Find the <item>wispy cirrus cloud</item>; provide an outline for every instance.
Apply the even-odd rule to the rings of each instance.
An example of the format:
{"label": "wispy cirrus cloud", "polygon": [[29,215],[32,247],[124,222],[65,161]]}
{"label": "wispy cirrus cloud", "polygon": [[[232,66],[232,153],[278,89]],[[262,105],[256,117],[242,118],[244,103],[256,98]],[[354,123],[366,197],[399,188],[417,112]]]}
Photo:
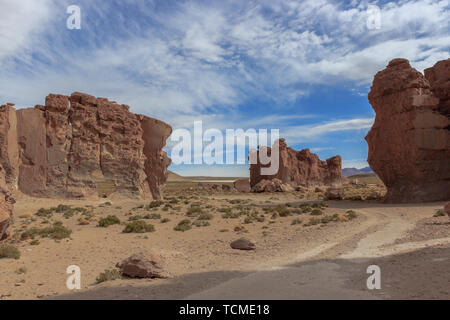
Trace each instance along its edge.
{"label": "wispy cirrus cloud", "polygon": [[[203,119],[208,127],[225,128],[267,127],[278,128],[291,142],[312,142],[335,133],[367,130],[371,126],[371,110],[367,103],[361,106],[361,112],[350,112],[346,106],[329,104],[316,113],[317,103],[304,102],[320,87],[346,89],[351,93],[366,94],[373,75],[384,67],[393,57],[407,57],[413,66],[421,70],[448,56],[450,48],[450,6],[448,0],[353,1],[321,0],[294,1],[290,0],[249,2],[236,0],[204,2],[200,1],[90,0],[76,1],[82,10],[82,30],[70,31],[65,28],[66,6],[74,4],[68,0],[0,0],[0,101],[16,102],[21,107],[42,103],[46,94],[50,92],[69,94],[74,91],[82,91],[130,105],[133,111],[162,119],[176,127],[190,127],[194,120]],[[368,4],[377,4],[381,10],[381,29],[367,29]],[[341,110],[340,121],[328,111]],[[362,141],[353,147],[366,150],[366,144]],[[314,146],[325,152],[324,146]]]}

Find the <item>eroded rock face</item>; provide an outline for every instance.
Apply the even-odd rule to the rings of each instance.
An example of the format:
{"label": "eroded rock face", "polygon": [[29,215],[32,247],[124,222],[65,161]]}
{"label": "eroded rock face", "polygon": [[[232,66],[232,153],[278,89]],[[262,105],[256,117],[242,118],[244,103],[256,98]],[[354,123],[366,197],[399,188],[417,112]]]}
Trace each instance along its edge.
{"label": "eroded rock face", "polygon": [[450,199],[450,117],[449,113],[450,97],[450,59],[438,62],[434,67],[425,70],[425,75],[412,68],[407,59],[394,59],[389,64],[386,69],[377,73],[374,79],[369,96],[369,100],[376,113],[376,118],[373,126],[366,137],[369,147],[368,161],[371,167],[385,184],[388,190],[385,201],[390,202],[413,202],[440,201]]}
{"label": "eroded rock face", "polygon": [[317,155],[313,153],[308,149],[297,151],[287,146],[284,139],[279,139],[274,143],[273,147],[279,147],[279,168],[277,173],[273,175],[262,175],[260,169],[269,165],[263,165],[260,160],[262,151],[270,155],[272,151],[271,147],[260,147],[257,152],[257,156],[258,164],[250,164],[250,185],[253,188],[263,180],[270,180],[277,179],[281,181],[281,185],[289,185],[293,187],[302,186],[327,185],[340,185],[342,180],[342,160],[340,156],[333,157],[322,162]]}
{"label": "eroded rock face", "polygon": [[5,168],[7,184],[29,195],[41,197],[72,198],[107,196],[130,198],[161,198],[160,186],[165,183],[167,176],[167,167],[171,162],[162,150],[168,137],[171,133],[171,127],[161,121],[144,116],[131,113],[128,106],[81,93],[73,93],[70,97],[52,94],[47,97],[44,106],[39,105],[34,108],[16,110],[10,105],[0,107],[0,162]]}
{"label": "eroded rock face", "polygon": [[7,229],[9,225],[12,215],[14,200],[9,192],[5,177],[6,177],[6,173],[1,164],[0,167],[0,242],[8,237],[8,233]]}

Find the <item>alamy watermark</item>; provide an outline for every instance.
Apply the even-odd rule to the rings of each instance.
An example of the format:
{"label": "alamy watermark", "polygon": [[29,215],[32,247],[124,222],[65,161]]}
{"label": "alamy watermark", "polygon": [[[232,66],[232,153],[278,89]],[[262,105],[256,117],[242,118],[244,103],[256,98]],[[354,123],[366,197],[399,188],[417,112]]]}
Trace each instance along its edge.
{"label": "alamy watermark", "polygon": [[377,265],[370,265],[369,267],[368,265],[366,272],[371,275],[367,278],[366,285],[369,290],[377,289],[381,289],[381,270],[379,266]]}
{"label": "alamy watermark", "polygon": [[[188,130],[183,128],[174,130],[170,138],[172,142],[178,143],[172,147],[170,156],[173,163],[177,165],[182,164],[205,164],[209,165],[218,164],[246,164],[247,158],[250,164],[261,164],[261,175],[272,175],[278,173],[279,163],[279,147],[277,143],[279,136],[279,129],[270,129],[270,143],[271,149],[269,153],[268,148],[260,148],[257,152],[258,146],[264,146],[268,145],[269,133],[267,129],[230,129],[225,129],[225,136],[222,131],[218,129],[212,128],[203,131],[203,125],[202,121],[194,121],[193,134]],[[248,149],[249,156],[245,155]]]}
{"label": "alamy watermark", "polygon": [[66,13],[70,15],[67,19],[66,21],[66,25],[69,30],[75,30],[73,29],[80,30],[81,28],[81,9],[79,6],[75,5],[71,5],[67,7]]}
{"label": "alamy watermark", "polygon": [[377,30],[381,29],[381,10],[378,6],[374,5],[369,5],[366,12],[367,14],[367,19],[366,23],[367,29],[372,30]]}
{"label": "alamy watermark", "polygon": [[67,279],[66,282],[66,287],[70,290],[80,290],[81,288],[81,270],[79,266],[75,265],[71,265],[67,267],[66,272],[66,273],[70,275]]}

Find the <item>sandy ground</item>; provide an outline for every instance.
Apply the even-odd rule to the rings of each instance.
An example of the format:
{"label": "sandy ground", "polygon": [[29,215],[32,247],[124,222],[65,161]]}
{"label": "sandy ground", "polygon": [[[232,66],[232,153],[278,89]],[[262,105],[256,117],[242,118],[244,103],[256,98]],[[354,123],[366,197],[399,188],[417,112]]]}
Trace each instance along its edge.
{"label": "sandy ground", "polygon": [[[323,215],[343,214],[350,209],[357,213],[357,217],[350,221],[304,226],[312,216],[308,213],[272,218],[272,213],[266,212],[262,208],[288,204],[293,211],[299,204],[317,202],[297,193],[258,194],[181,192],[169,189],[165,196],[186,197],[166,211],[161,207],[150,210],[135,208],[141,205],[148,205],[148,201],[111,201],[111,205],[101,205],[109,200],[83,201],[49,200],[23,197],[17,202],[12,232],[17,236],[33,226],[42,227],[45,219],[31,214],[39,209],[65,204],[75,206],[93,206],[94,216],[88,225],[79,225],[78,220],[82,215],[65,218],[55,213],[48,222],[60,221],[73,231],[70,238],[59,240],[39,238],[39,245],[31,245],[29,240],[11,242],[21,250],[21,259],[0,259],[0,298],[5,299],[399,299],[450,299],[450,233],[448,217],[432,217],[436,210],[442,207],[444,203],[386,205],[371,201],[328,201]],[[164,257],[166,270],[170,273],[170,279],[120,279],[97,284],[96,277],[106,269],[113,269],[116,264],[133,253],[154,251]],[[126,223],[131,216],[157,213],[171,221],[163,223],[159,220],[144,220],[155,225],[156,232],[139,234],[122,232],[124,225],[114,225],[107,228],[98,228],[95,220],[113,214]],[[185,217],[186,212],[192,203],[199,203],[202,208],[213,215],[210,226],[193,228],[183,233],[172,230]],[[244,217],[224,219],[217,208],[234,207],[236,211],[239,206],[249,207],[265,218],[263,222],[244,223]],[[82,273],[82,290],[71,291],[66,288],[66,268],[70,265],[79,265]],[[367,266],[376,264],[381,268],[381,290],[367,290]],[[258,248],[254,251],[242,251],[230,249],[229,242],[243,236],[254,240]],[[247,232],[234,232],[235,226],[243,226]],[[300,219],[303,223],[292,225],[293,219]],[[242,203],[229,203],[237,198]],[[21,267],[26,269],[25,274],[18,271]]]}

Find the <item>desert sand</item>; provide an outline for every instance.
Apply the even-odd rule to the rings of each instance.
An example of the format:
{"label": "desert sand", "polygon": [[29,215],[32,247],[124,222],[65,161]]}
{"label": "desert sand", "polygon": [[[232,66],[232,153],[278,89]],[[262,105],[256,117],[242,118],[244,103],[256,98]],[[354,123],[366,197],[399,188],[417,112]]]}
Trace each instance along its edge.
{"label": "desert sand", "polygon": [[[149,201],[117,200],[68,200],[40,199],[22,195],[17,200],[11,232],[14,238],[9,242],[21,251],[20,259],[0,259],[0,299],[400,299],[450,299],[450,222],[447,216],[432,217],[445,204],[441,202],[422,204],[383,204],[378,201],[324,201],[320,192],[250,193],[198,190],[196,183],[185,180],[168,182],[164,189],[165,200],[159,207],[147,208]],[[134,253],[153,252],[163,256],[165,270],[170,276],[166,279],[137,279],[123,278],[99,283],[95,280],[101,272],[115,268],[116,264]],[[21,234],[31,228],[52,225],[56,220],[72,231],[69,238],[59,240],[39,237],[21,240]],[[186,218],[195,221],[199,217],[186,216],[192,206],[201,208],[202,212],[211,214],[208,226],[195,226],[184,232],[173,230],[177,223]],[[35,214],[41,208],[55,207],[61,204],[87,208],[88,214],[76,213],[72,216],[55,213],[50,217],[40,217]],[[145,233],[123,233],[124,225],[136,216],[154,225],[156,231]],[[66,286],[66,267],[77,264],[81,269],[81,290],[69,290]],[[366,284],[367,276],[366,270],[369,265],[378,265],[381,270],[381,290],[368,290]],[[229,243],[241,237],[252,239],[256,244],[256,251],[233,250]],[[356,212],[356,218],[309,225],[311,219],[336,216],[345,217],[348,210]],[[312,216],[310,212],[300,213],[299,205],[326,204],[319,216]],[[116,215],[122,223],[103,228],[97,226],[98,220],[109,215]],[[223,218],[227,212],[255,212],[259,220],[246,219],[249,215],[243,214],[236,218]],[[347,186],[347,193],[363,192],[365,188]],[[287,209],[281,216],[273,213],[280,208]],[[152,214],[155,219],[141,218]]]}

